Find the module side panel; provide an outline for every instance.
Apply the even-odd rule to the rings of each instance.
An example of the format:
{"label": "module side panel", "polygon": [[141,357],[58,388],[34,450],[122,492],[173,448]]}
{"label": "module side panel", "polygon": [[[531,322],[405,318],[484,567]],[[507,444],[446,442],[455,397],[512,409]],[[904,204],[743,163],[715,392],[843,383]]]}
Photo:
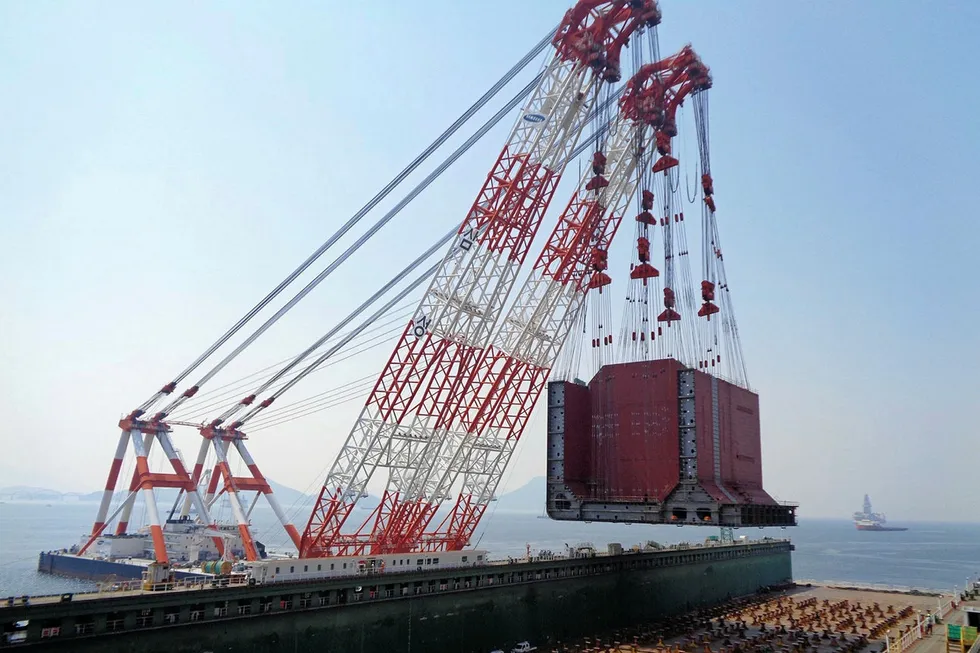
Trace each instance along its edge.
{"label": "module side panel", "polygon": [[723,479],[726,485],[753,503],[773,503],[772,499],[763,489],[761,443],[761,432],[758,395],[747,390],[731,384],[722,382],[720,406],[722,406],[724,443],[723,452]]}
{"label": "module side panel", "polygon": [[644,447],[646,462],[642,469],[643,477],[642,485],[647,491],[650,497],[660,502],[664,501],[677,485],[680,477],[680,463],[678,373],[683,367],[675,360],[651,361],[648,378],[643,381],[650,385],[651,409],[640,423],[645,426],[641,436]]}
{"label": "module side panel", "polygon": [[589,493],[592,471],[592,422],[590,388],[567,381],[564,385],[565,395],[564,417],[565,439],[565,449],[564,472],[566,485],[581,498],[585,498]]}
{"label": "module side panel", "polygon": [[613,501],[646,502],[662,502],[679,482],[678,389],[678,363],[672,359],[607,366],[593,381],[593,432],[598,444],[595,475],[601,498]]}
{"label": "module side panel", "polygon": [[727,464],[723,472],[723,478],[728,482],[757,487],[762,487],[761,446],[761,434],[759,416],[758,395],[725,383],[722,387],[723,392],[721,404],[724,410],[726,438]]}
{"label": "module side panel", "polygon": [[721,483],[722,453],[722,422],[720,415],[718,380],[698,370],[695,374],[695,395],[697,458],[697,471],[698,483],[714,500],[724,503],[736,503],[736,497],[726,490]]}

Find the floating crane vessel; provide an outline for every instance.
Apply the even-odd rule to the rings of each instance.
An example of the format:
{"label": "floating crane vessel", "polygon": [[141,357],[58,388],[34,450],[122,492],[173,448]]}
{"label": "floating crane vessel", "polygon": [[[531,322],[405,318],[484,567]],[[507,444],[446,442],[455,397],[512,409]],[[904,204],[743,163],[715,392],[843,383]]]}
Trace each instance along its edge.
{"label": "floating crane vessel", "polygon": [[[138,614],[119,603],[92,601],[89,620],[39,611],[58,631],[54,637],[84,651],[82,640],[158,625],[171,637],[205,647],[207,640],[179,630],[206,621],[304,611],[289,628],[305,628],[304,645],[314,634],[369,628],[380,651],[399,647],[373,625],[404,617],[414,633],[427,630],[412,614],[413,598],[426,597],[425,610],[503,610],[497,629],[531,601],[536,607],[516,624],[555,631],[555,616],[568,616],[565,598],[618,606],[617,622],[642,609],[673,611],[755,591],[791,579],[789,542],[731,543],[689,550],[620,552],[593,556],[495,563],[490,552],[471,549],[472,535],[492,501],[540,395],[548,394],[548,514],[553,518],[741,527],[795,525],[795,506],[777,503],[762,489],[758,397],[749,388],[721,251],[709,151],[707,95],[713,80],[691,45],[662,58],[656,34],[662,13],[654,0],[578,0],[551,32],[397,177],[206,350],[123,418],[102,501],[90,533],[70,552],[42,554],[40,568],[57,573],[88,560],[118,564],[111,551],[126,548],[134,502],[141,494],[148,522],[138,544],[146,559],[144,586],[161,590]],[[225,368],[341,265],[492,126],[520,105],[515,124],[469,210],[456,226],[307,348],[229,399],[206,389]],[[319,491],[312,512],[298,528],[291,523],[246,445],[247,433],[293,415],[276,401],[418,292],[422,292]],[[436,170],[289,299],[279,297],[540,53],[551,47],[541,71]],[[624,219],[634,225],[635,260],[630,261],[622,330],[612,334],[610,251]],[[250,511],[262,499],[270,506],[296,553],[267,557],[251,530]],[[203,594],[171,592],[176,564],[232,557],[240,573],[207,563],[197,571],[216,586]],[[701,281],[691,275],[682,192],[701,215]],[[698,156],[687,163],[671,144],[684,125],[677,113],[686,102],[692,105]],[[586,169],[555,220],[545,219],[565,171],[582,154]],[[196,458],[188,466],[172,440],[176,428],[193,428],[199,441]],[[371,482],[384,487],[380,503],[364,518],[352,519]],[[164,520],[154,490],[173,487],[181,494]],[[210,539],[209,547],[177,551],[173,543],[183,528],[183,536]],[[229,503],[235,523],[219,525],[212,510],[219,499]],[[683,165],[695,167],[699,184],[681,188]],[[153,471],[149,453],[162,450],[168,469]],[[531,244],[542,227],[547,235],[535,256]],[[255,325],[260,311],[281,305],[265,322]],[[268,632],[260,619],[241,631]],[[635,584],[642,580],[662,588],[652,593]],[[232,473],[236,460],[247,473]]]}

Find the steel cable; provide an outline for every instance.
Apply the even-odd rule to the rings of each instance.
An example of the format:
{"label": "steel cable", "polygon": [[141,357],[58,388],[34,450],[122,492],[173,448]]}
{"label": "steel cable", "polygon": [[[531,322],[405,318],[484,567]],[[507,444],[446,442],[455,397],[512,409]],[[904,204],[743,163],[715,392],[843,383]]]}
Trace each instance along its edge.
{"label": "steel cable", "polygon": [[[513,109],[533,90],[537,83],[537,78],[527,85],[493,116],[489,119],[465,142],[397,204],[305,287],[203,377],[193,387],[199,387],[212,378],[310,292],[325,278],[348,258],[418,195],[423,191]],[[164,418],[187,398],[181,395],[161,412]],[[610,96],[600,107],[596,107],[586,120],[590,120],[597,113],[605,109],[619,94]],[[573,151],[569,158],[574,158],[588,147],[588,143],[583,143]],[[596,130],[598,139],[607,130],[608,125],[604,125]]]}
{"label": "steel cable", "polygon": [[[454,227],[378,290],[330,330],[297,356],[288,364],[263,383],[251,394],[252,398],[268,389],[276,382],[288,373],[328,341],[332,339],[358,316],[418,268],[426,260],[451,240],[458,230]],[[225,411],[218,419],[222,422],[232,417],[244,404],[239,403]],[[373,320],[362,323],[353,333],[353,337],[374,324]],[[288,383],[273,394],[273,398],[277,397],[291,385]],[[383,314],[376,313],[373,319],[379,319]],[[388,303],[388,311],[395,305]],[[350,336],[344,342],[350,342]]]}
{"label": "steel cable", "polygon": [[[275,371],[296,358],[298,354],[294,354],[262,369],[230,382],[209,392],[196,395],[193,402],[182,405],[169,422],[187,419],[189,415],[196,415],[203,412],[209,412],[226,404],[233,398],[241,394],[250,384],[267,379],[273,375]],[[385,321],[370,329],[358,334],[359,339],[385,329],[395,323],[401,324],[403,319],[407,317],[415,310],[414,301],[392,310],[390,319]],[[337,339],[344,336],[338,334]]]}
{"label": "steel cable", "polygon": [[[354,337],[353,333],[374,322],[380,316],[385,314],[390,308],[416,289],[434,273],[442,262],[433,265],[427,270],[422,273],[410,284],[403,289],[362,323],[362,326],[355,330],[324,353],[285,384],[266,400],[270,401],[276,399],[311,373],[325,361],[346,345]],[[263,409],[266,404],[261,404],[253,409],[237,422],[242,425]],[[426,256],[419,258],[423,260]]]}
{"label": "steel cable", "polygon": [[[454,134],[539,54],[551,41],[556,30],[552,30],[543,38],[482,96],[472,105],[447,129],[339,229],[298,267],[185,369],[172,380],[173,385],[180,383],[232,337],[299,276],[304,272],[392,191],[413,172]],[[140,410],[145,412],[168,393],[161,390],[141,405]],[[541,76],[540,72],[533,81],[535,85]],[[167,412],[173,408],[172,404]]]}
{"label": "steel cable", "polygon": [[[199,380],[193,387],[199,387],[208,381],[249,346],[363,245],[454,163],[533,90],[537,83],[536,78],[521,90],[513,99],[493,116],[475,133],[405,197],[379,220],[272,316]],[[163,418],[182,403],[185,398],[182,394],[162,411]]]}
{"label": "steel cable", "polygon": [[[318,368],[316,371],[321,371],[329,368],[334,365],[350,359],[365,352],[376,348],[387,342],[389,337],[402,332],[405,328],[400,324],[394,328],[383,332],[374,337],[368,344],[358,343],[358,347],[348,352],[344,355],[336,358]],[[202,412],[198,411],[193,412],[194,417],[183,418],[191,422],[195,422],[194,426],[203,426],[206,419],[213,409],[213,407]],[[174,424],[181,425],[179,423],[168,419],[168,424]],[[219,405],[224,405],[227,400],[223,400]]]}

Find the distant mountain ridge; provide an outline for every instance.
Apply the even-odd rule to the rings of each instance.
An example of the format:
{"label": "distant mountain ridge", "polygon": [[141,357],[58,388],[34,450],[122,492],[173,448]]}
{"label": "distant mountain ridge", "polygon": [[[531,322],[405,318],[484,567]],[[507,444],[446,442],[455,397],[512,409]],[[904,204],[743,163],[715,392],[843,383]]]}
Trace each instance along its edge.
{"label": "distant mountain ridge", "polygon": [[546,501],[546,479],[543,475],[531,478],[528,482],[514,490],[498,497],[496,510],[510,512],[544,514]]}
{"label": "distant mountain ridge", "polygon": [[[86,492],[62,492],[46,488],[19,485],[0,488],[0,501],[21,502],[66,502],[97,503],[102,500],[103,491]],[[535,513],[539,514],[544,513],[546,485],[545,476],[533,478],[522,486],[498,498],[496,509],[506,512]],[[267,479],[281,505],[285,508],[313,503],[318,496],[314,494],[306,494],[293,488]],[[177,499],[178,489],[161,489],[156,491],[157,500],[161,505],[161,509]],[[357,510],[375,510],[380,501],[378,497],[371,495],[358,501]],[[138,494],[137,501],[142,502],[142,495]]]}
{"label": "distant mountain ridge", "polygon": [[62,500],[66,497],[76,498],[96,493],[83,494],[81,493],[64,493],[48,489],[29,486],[12,486],[0,488],[0,500],[4,500],[41,501]]}
{"label": "distant mountain ridge", "polygon": [[[0,501],[32,501],[96,503],[102,500],[103,491],[87,492],[62,492],[46,488],[19,485],[0,488]],[[298,490],[278,483],[270,479],[267,479],[280,503],[284,506],[289,506],[293,504],[311,503],[316,499],[316,495],[307,495]],[[177,497],[179,490],[168,488],[155,491],[158,501],[162,503],[173,502]],[[141,495],[136,496],[141,500]]]}

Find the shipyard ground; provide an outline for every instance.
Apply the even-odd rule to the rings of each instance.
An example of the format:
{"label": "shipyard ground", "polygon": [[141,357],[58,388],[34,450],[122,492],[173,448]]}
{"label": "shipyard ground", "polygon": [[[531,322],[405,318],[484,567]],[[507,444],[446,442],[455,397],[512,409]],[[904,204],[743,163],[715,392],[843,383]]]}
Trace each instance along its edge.
{"label": "shipyard ground", "polygon": [[[760,596],[735,600],[726,606],[592,636],[548,649],[557,653],[850,653],[885,652],[886,646],[885,633],[890,639],[893,653],[947,653],[944,623],[963,624],[966,609],[980,610],[980,600],[959,601],[930,632],[907,648],[899,649],[900,635],[925,624],[927,615],[936,613],[948,605],[949,595],[928,594],[823,586],[796,586]],[[859,621],[839,629],[808,625],[793,631],[791,617],[799,619],[808,600],[816,603],[810,610],[830,617],[833,606],[839,606],[833,618],[840,622],[848,620],[844,615],[863,615],[869,608],[874,616],[866,619],[864,629]],[[776,614],[780,605],[793,607],[786,614]]]}

